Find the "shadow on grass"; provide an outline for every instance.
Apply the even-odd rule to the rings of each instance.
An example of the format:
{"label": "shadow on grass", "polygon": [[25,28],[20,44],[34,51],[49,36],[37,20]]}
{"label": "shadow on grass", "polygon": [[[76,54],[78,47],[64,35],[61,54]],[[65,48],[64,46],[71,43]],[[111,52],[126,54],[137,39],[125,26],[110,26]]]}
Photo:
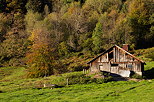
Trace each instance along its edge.
{"label": "shadow on grass", "polygon": [[119,74],[107,72],[108,71],[101,71],[104,73],[111,76],[112,77],[112,81],[127,81],[128,79],[121,76]]}
{"label": "shadow on grass", "polygon": [[144,76],[148,79],[154,79],[154,67],[149,70],[147,70],[144,72]]}
{"label": "shadow on grass", "polygon": [[[32,89],[39,89],[37,90],[46,89],[51,89],[51,88],[51,87],[35,87]],[[53,86],[52,89],[59,88],[62,88],[66,86],[62,86],[56,85],[54,88]]]}
{"label": "shadow on grass", "polygon": [[127,81],[128,79],[123,77],[119,75],[114,73],[110,73],[111,77],[112,75],[113,81]]}
{"label": "shadow on grass", "polygon": [[0,93],[2,93],[4,92],[0,90]]}

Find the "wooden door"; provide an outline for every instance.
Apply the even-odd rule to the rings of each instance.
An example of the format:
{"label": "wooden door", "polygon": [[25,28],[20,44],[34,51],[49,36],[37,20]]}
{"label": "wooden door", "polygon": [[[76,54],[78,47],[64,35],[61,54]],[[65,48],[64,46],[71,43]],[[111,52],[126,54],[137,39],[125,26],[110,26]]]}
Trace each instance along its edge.
{"label": "wooden door", "polygon": [[107,69],[109,68],[104,65],[100,65],[99,68],[100,71],[108,71],[106,72],[110,71]]}
{"label": "wooden door", "polygon": [[111,66],[111,73],[115,73],[118,74],[118,66],[113,66],[115,67]]}
{"label": "wooden door", "polygon": [[103,71],[104,69],[103,65],[100,65],[99,68],[100,71]]}

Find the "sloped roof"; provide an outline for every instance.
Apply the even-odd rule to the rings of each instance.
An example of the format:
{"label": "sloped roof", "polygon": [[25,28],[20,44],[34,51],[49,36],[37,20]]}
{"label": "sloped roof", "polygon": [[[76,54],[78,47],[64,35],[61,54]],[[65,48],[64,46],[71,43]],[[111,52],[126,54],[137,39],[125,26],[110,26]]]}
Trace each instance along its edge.
{"label": "sloped roof", "polygon": [[139,61],[140,61],[140,62],[145,64],[145,62],[138,58],[133,55],[122,48],[117,45],[114,45],[114,46],[105,51],[96,57],[92,59],[92,60],[87,63],[88,64],[89,64],[94,61],[98,58],[111,50],[115,47],[123,51],[135,59]]}

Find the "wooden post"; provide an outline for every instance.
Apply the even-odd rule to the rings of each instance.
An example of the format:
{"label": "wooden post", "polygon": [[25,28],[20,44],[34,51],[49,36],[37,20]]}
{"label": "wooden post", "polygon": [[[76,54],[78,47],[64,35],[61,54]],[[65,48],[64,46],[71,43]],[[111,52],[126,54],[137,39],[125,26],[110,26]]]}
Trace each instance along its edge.
{"label": "wooden post", "polygon": [[124,52],[124,58],[123,60],[125,63],[126,59],[126,54]]}
{"label": "wooden post", "polygon": [[109,53],[107,53],[107,62],[109,62]]}
{"label": "wooden post", "polygon": [[108,66],[109,68],[110,73],[111,71],[111,62],[109,62]]}
{"label": "wooden post", "polygon": [[120,63],[120,49],[118,49],[118,60]]}
{"label": "wooden post", "polygon": [[118,62],[118,47],[116,50],[116,62]]}
{"label": "wooden post", "polygon": [[113,51],[113,57],[115,63],[116,61],[116,46]]}
{"label": "wooden post", "polygon": [[92,63],[90,63],[90,66],[89,71],[91,72]]}
{"label": "wooden post", "polygon": [[67,80],[67,87],[69,84],[69,79],[67,78],[66,82]]}

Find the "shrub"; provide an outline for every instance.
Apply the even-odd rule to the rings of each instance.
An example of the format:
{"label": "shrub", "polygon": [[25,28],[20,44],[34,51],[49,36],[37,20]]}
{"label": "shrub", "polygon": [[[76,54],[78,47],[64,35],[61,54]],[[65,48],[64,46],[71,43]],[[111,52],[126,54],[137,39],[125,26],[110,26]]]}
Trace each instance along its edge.
{"label": "shrub", "polygon": [[130,77],[133,78],[138,79],[142,79],[144,78],[140,75],[136,73],[132,73]]}
{"label": "shrub", "polygon": [[151,58],[154,62],[154,51],[149,53],[145,56],[147,58]]}
{"label": "shrub", "polygon": [[71,73],[63,74],[63,76],[64,78],[69,80],[69,85],[76,84],[81,84],[88,83],[90,78],[91,77],[88,77],[83,74],[81,73],[83,72],[75,72]]}
{"label": "shrub", "polygon": [[149,66],[149,69],[144,72],[145,77],[149,79],[153,79],[154,77],[154,68],[152,63],[150,68]]}
{"label": "shrub", "polygon": [[137,55],[142,57],[143,58],[147,58],[145,59],[149,61],[153,60],[154,62],[154,47],[146,49],[144,49],[136,50],[135,53]]}
{"label": "shrub", "polygon": [[110,77],[100,78],[93,78],[93,76],[87,76],[81,72],[74,72],[70,73],[62,74],[62,76],[65,80],[64,79],[65,83],[64,81],[65,84],[67,79],[68,79],[68,83],[69,85],[78,84],[82,84],[95,83],[99,84],[111,81],[112,79],[112,77],[108,76]]}

